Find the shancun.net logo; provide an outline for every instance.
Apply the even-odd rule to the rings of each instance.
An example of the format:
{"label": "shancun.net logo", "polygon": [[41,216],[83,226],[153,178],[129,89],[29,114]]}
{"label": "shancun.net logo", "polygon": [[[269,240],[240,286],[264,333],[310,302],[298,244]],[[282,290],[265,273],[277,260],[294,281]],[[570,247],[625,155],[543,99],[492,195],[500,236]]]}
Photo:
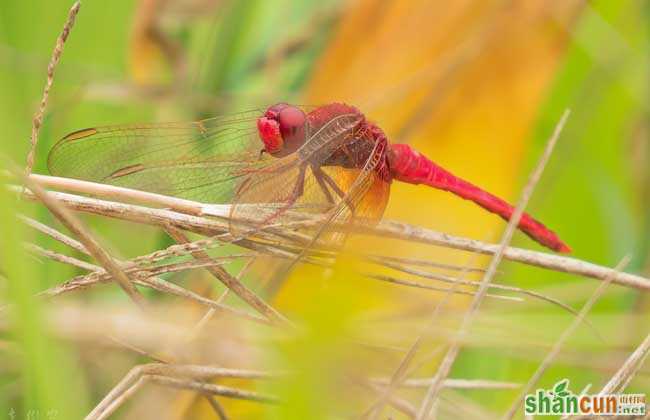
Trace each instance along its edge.
{"label": "shancun.net logo", "polygon": [[538,389],[534,394],[527,394],[524,401],[524,410],[526,415],[627,415],[642,416],[646,414],[646,401],[645,394],[627,394],[577,395],[569,390],[569,379],[563,379],[555,384],[551,390]]}

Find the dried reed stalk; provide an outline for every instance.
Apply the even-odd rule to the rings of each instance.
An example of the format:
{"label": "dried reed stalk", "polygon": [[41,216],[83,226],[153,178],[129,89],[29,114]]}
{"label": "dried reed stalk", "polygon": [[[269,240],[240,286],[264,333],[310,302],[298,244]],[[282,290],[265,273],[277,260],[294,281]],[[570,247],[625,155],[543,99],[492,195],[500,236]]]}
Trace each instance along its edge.
{"label": "dried reed stalk", "polygon": [[61,33],[58,37],[47,69],[47,77],[40,104],[32,120],[32,129],[30,139],[30,149],[27,156],[25,174],[30,176],[34,163],[36,148],[38,141],[38,136],[47,104],[50,91],[54,81],[55,70],[60,61],[64,46],[72,29],[81,6],[80,1],[76,1],[71,8]]}
{"label": "dried reed stalk", "polygon": [[[86,197],[62,192],[50,192],[54,197],[68,207],[76,211],[163,227],[171,225],[180,229],[208,236],[229,233],[229,223],[230,205],[211,205],[194,202],[193,209],[201,208],[200,213],[215,216],[210,218],[166,209],[161,209],[132,204]],[[613,275],[612,283],[640,290],[650,291],[650,279],[630,273],[615,272],[610,268],[574,258],[513,247],[506,247],[503,252],[503,258],[514,262],[603,281]],[[401,222],[384,220],[375,226],[353,223],[343,226],[332,226],[333,229],[413,242],[483,254],[494,255],[500,247],[496,245],[472,239],[455,236]],[[86,181],[69,180],[68,182],[85,190]],[[297,239],[290,230],[281,231],[278,227],[277,234],[284,234]],[[40,181],[53,178],[40,175],[33,175]],[[135,196],[139,196],[140,191],[130,190]],[[34,199],[33,195],[26,191],[26,197]],[[313,220],[309,224],[316,224],[319,220]],[[104,186],[109,190],[116,187]],[[152,205],[161,204],[155,200]],[[296,221],[305,224],[304,220]],[[45,182],[50,185],[54,183]]]}

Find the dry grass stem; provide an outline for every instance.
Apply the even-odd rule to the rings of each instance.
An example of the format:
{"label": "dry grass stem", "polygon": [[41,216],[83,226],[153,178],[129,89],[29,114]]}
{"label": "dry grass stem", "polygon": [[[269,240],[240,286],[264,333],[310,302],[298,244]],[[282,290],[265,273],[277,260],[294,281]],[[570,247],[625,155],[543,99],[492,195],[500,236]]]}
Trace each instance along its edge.
{"label": "dry grass stem", "polygon": [[50,92],[54,79],[55,70],[60,60],[63,50],[66,41],[74,24],[81,5],[80,1],[76,1],[71,8],[61,33],[58,37],[47,69],[47,78],[40,104],[32,120],[32,128],[30,140],[30,149],[27,156],[25,174],[30,176],[34,164],[37,142],[38,144],[38,136],[42,123]]}
{"label": "dry grass stem", "polygon": [[[401,279],[390,276],[376,274],[364,273],[365,277],[381,281],[404,286],[441,292],[450,292],[454,294],[473,296],[477,293],[473,291],[468,291],[455,288],[448,288],[432,286],[427,284],[424,284],[409,280]],[[487,294],[487,297],[504,301],[519,302],[524,301],[521,298],[501,295]]]}
{"label": "dry grass stem", "polygon": [[111,416],[114,412],[130,398],[141,388],[143,387],[147,378],[144,376],[140,376],[133,384],[129,386],[114,400],[109,404],[107,406],[102,412],[97,415],[93,415],[93,412],[89,413],[85,418],[85,420],[104,420]]}
{"label": "dry grass stem", "polygon": [[[235,277],[231,275],[222,267],[216,266],[210,266],[205,268],[216,278],[224,284],[227,288],[272,322],[287,326],[291,324],[289,320],[272,307]],[[166,230],[171,237],[177,242],[181,244],[191,243],[185,234],[172,226],[168,226]],[[206,260],[210,261],[210,257],[204,250],[197,250],[190,253],[193,257],[200,261]]]}
{"label": "dry grass stem", "polygon": [[[401,360],[396,370],[394,371],[389,383],[381,397],[367,412],[370,419],[375,419],[380,415],[386,400],[394,391],[406,378],[408,374],[408,369],[420,348],[424,340],[430,333],[435,324],[439,314],[453,294],[457,292],[462,280],[468,271],[461,271],[458,276],[459,282],[454,282],[453,286],[447,290],[442,299],[437,303],[429,321],[422,332],[417,337],[407,352]],[[471,266],[473,258],[466,265],[467,267]],[[442,349],[438,347],[436,354]]]}
{"label": "dry grass stem", "polygon": [[[506,228],[498,248],[491,261],[480,285],[477,293],[473,299],[461,323],[457,336],[461,338],[466,334],[475,317],[492,280],[518,225],[525,208],[534,190],[553,151],[569,115],[570,111],[566,110],[559,121],[536,167],[524,188],[522,195]],[[424,398],[418,414],[418,420],[424,420],[430,417],[433,405],[441,389],[442,381],[446,379],[460,350],[460,342],[457,338],[451,342],[449,349],[440,366],[434,382],[430,386]]]}
{"label": "dry grass stem", "polygon": [[[222,304],[179,286],[156,277],[159,272],[152,270],[143,275],[136,276],[134,280],[136,284],[161,292],[186,299],[229,315],[266,325],[272,325],[268,319]],[[97,275],[91,274],[91,275],[79,277],[67,282],[41,292],[40,295],[51,297],[57,296],[69,292],[82,290],[102,282],[110,282],[111,278],[109,274]],[[169,272],[186,270],[188,266],[185,262],[182,267],[177,264],[171,264],[159,271]],[[193,262],[194,268],[203,268],[207,264],[203,262]]]}
{"label": "dry grass stem", "polygon": [[400,267],[407,265],[414,266],[429,267],[449,271],[457,272],[462,271],[478,273],[484,273],[486,270],[480,267],[465,267],[457,265],[435,262],[423,259],[403,257],[398,257],[382,255],[366,255],[365,258],[376,263],[382,264],[387,266]]}
{"label": "dry grass stem", "polygon": [[86,255],[90,255],[83,245],[78,241],[64,234],[53,228],[28,217],[20,215],[19,218],[22,221],[27,225],[64,244]]}
{"label": "dry grass stem", "polygon": [[221,404],[214,398],[214,396],[204,393],[203,394],[203,395],[211,406],[217,415],[220,420],[228,420],[229,418],[225,411],[225,410]]}
{"label": "dry grass stem", "polygon": [[[449,378],[443,381],[443,388],[456,389],[466,389],[489,390],[501,390],[516,389],[522,386],[518,383],[476,379],[451,379]],[[414,388],[427,388],[436,378],[412,378],[410,379],[405,379],[399,383],[399,387]],[[371,381],[381,385],[388,385],[390,382],[390,378],[378,378]]]}
{"label": "dry grass stem", "polygon": [[119,265],[89,232],[80,220],[74,214],[69,212],[67,208],[60,204],[57,199],[43,189],[29,178],[25,178],[25,184],[30,190],[48,209],[65,226],[78,237],[80,241],[87,250],[112,277],[131,299],[137,305],[143,309],[146,303],[142,296],[135,287],[130,279],[124,272]]}
{"label": "dry grass stem", "polygon": [[622,393],[626,388],[629,383],[639,371],[650,353],[650,333],[629,357],[615,374],[599,393],[600,394]]}
{"label": "dry grass stem", "polygon": [[206,394],[270,403],[277,402],[276,398],[249,391],[200,382],[216,378],[235,378],[256,380],[261,379],[270,379],[282,374],[269,372],[196,365],[180,365],[153,363],[134,367],[104,398],[87,416],[85,420],[94,420],[107,418],[140,388],[147,381],[177,388],[194,390]]}
{"label": "dry grass stem", "polygon": [[[452,284],[457,283],[470,286],[478,286],[481,282],[461,279],[457,279],[453,277],[432,273],[407,267],[400,265],[387,262],[383,262],[382,265],[405,273],[416,275],[420,277],[426,278]],[[575,315],[577,311],[563,302],[544,294],[517,287],[491,283],[488,287],[495,289],[513,292],[530,296],[534,298],[554,304]],[[498,297],[502,297],[504,296],[496,295]],[[489,294],[486,296],[494,296]]]}
{"label": "dry grass stem", "polygon": [[[589,299],[582,308],[577,316],[569,326],[561,335],[555,343],[527,384],[523,388],[519,395],[513,403],[508,411],[503,417],[503,419],[512,419],[520,408],[525,396],[535,387],[542,376],[546,371],[550,365],[555,359],[568,339],[575,331],[580,324],[580,320],[584,319],[598,299],[602,296],[610,282],[607,280],[600,284]],[[623,270],[630,261],[630,256],[625,256],[613,271]]]}
{"label": "dry grass stem", "polygon": [[[136,205],[85,197],[61,192],[50,192],[51,195],[73,210],[114,218],[163,227],[172,225],[180,229],[209,236],[223,234],[224,238],[228,237],[228,223],[217,219],[195,216],[169,210],[152,208]],[[560,272],[602,280],[614,274],[613,283],[636,289],[650,291],[650,280],[640,276],[628,273],[613,273],[611,268],[564,256],[512,247],[507,247],[503,252],[503,259]],[[396,221],[382,221],[375,227],[353,224],[340,228],[351,229],[359,233],[428,244],[477,253],[492,255],[496,253],[500,246],[442,233]],[[247,244],[246,239],[238,242],[238,245]],[[35,198],[31,193],[25,192],[28,198]],[[251,247],[256,245],[247,242]]]}
{"label": "dry grass stem", "polygon": [[[191,341],[198,336],[201,330],[210,320],[216,312],[215,308],[211,307],[207,312],[190,331],[187,336],[186,343]],[[219,418],[223,420],[228,418],[223,407],[217,402],[214,396],[207,393],[202,393],[203,396],[215,412]],[[172,226],[168,226],[165,230],[175,241],[185,244],[190,242],[185,234]],[[214,276],[218,280],[227,284],[228,280],[221,272],[226,270],[215,266],[207,266],[206,270]],[[213,261],[205,251],[194,251],[191,255],[199,261]],[[227,288],[215,302],[219,304],[225,299],[231,289]],[[235,278],[236,281],[241,281],[241,277],[252,260],[251,259]]]}
{"label": "dry grass stem", "polygon": [[[187,337],[187,341],[190,342],[198,337],[200,333],[214,316],[216,312],[215,308],[210,308],[204,315],[189,332]],[[239,282],[243,276],[248,270],[252,264],[255,260],[255,257],[249,259],[239,272],[236,277]],[[228,295],[231,289],[226,289],[217,299],[216,302],[221,303]]]}
{"label": "dry grass stem", "polygon": [[45,187],[46,187],[104,197],[109,199],[122,200],[129,202],[134,202],[167,208],[184,213],[196,215],[204,215],[205,204],[169,196],[99,183],[68,178],[32,174],[31,177]]}
{"label": "dry grass stem", "polygon": [[417,413],[416,409],[410,402],[395,395],[385,395],[385,389],[387,388],[376,383],[367,381],[357,381],[364,387],[371,390],[379,396],[383,400],[385,399],[387,404],[389,404],[399,411],[406,415],[409,419],[414,419]]}
{"label": "dry grass stem", "polygon": [[[265,402],[272,402],[272,398],[248,391],[197,382],[195,380],[210,380],[215,378],[270,379],[282,374],[269,372],[198,365],[179,365],[156,363],[152,363],[134,367],[99,403],[86,417],[86,420],[99,419],[105,419],[124,403],[131,395],[141,387],[143,381],[149,380],[178,388],[192,389],[200,392],[234,398],[248,399],[258,401],[258,397]],[[188,381],[175,382],[172,378],[192,379]]]}
{"label": "dry grass stem", "polygon": [[263,403],[274,404],[279,403],[277,397],[266,395],[260,393],[219,385],[195,381],[184,380],[158,375],[147,375],[145,376],[149,381],[170,387],[198,391],[198,392],[221,396],[229,398],[248,400]]}
{"label": "dry grass stem", "polygon": [[25,248],[30,252],[35,255],[41,256],[61,263],[71,265],[78,268],[89,271],[94,271],[101,270],[101,267],[97,266],[78,259],[49,250],[43,248],[37,245],[33,244],[25,244]]}

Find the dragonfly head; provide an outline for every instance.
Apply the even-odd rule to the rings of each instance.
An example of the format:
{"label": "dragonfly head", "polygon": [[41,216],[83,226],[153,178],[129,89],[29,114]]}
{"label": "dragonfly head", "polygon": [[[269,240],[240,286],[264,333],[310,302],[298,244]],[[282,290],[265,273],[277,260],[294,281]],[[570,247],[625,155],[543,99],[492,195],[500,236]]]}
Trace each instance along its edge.
{"label": "dragonfly head", "polygon": [[276,157],[282,157],[294,152],[304,143],[305,138],[305,126],[307,122],[307,118],[304,112],[300,108],[283,103],[278,103],[268,108],[262,117],[257,119],[258,134],[264,145],[264,151]]}

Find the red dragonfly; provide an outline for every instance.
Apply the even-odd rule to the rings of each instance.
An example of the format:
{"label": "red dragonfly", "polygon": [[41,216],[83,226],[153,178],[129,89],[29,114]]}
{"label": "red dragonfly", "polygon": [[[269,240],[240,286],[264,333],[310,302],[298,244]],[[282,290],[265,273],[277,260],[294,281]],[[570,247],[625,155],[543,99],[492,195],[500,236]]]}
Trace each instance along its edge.
{"label": "red dragonfly", "polygon": [[[268,107],[265,112],[255,111],[193,122],[111,126],[79,130],[66,136],[53,147],[47,160],[51,174],[110,184],[212,203],[232,203],[231,216],[236,219],[260,217],[252,203],[272,204],[274,210],[264,218],[263,223],[269,222],[291,209],[330,208],[333,212],[330,220],[345,222],[351,218],[375,221],[380,219],[386,206],[392,180],[415,184],[423,184],[450,192],[508,220],[515,210],[512,205],[445,170],[406,144],[391,144],[382,130],[354,107],[340,103],[324,105],[305,112],[297,106],[281,103]],[[552,231],[529,215],[525,213],[517,227],[535,241],[557,252],[570,252],[570,248]]]}

